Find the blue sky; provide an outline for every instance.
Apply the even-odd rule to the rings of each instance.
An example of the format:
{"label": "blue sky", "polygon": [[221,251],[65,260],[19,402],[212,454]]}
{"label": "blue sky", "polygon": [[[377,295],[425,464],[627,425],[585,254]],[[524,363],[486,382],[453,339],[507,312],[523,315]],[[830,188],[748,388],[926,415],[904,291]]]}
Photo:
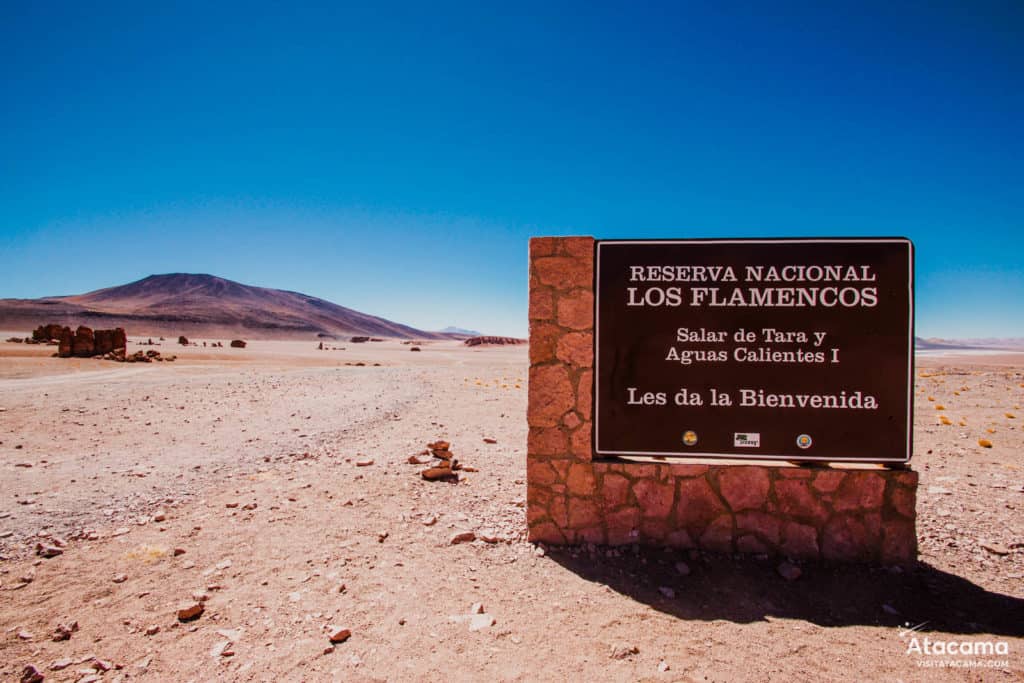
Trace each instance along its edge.
{"label": "blue sky", "polygon": [[352,7],[298,3],[2,3],[0,19],[0,297],[29,297],[82,292],[165,272],[207,272],[251,284],[297,290],[425,329],[455,324],[494,333],[526,335],[526,244],[530,235],[591,234],[600,238],[846,235],[906,235],[917,243],[918,333],[924,336],[1024,336],[1024,5],[1009,3],[761,3],[754,9],[723,3],[410,3]]}

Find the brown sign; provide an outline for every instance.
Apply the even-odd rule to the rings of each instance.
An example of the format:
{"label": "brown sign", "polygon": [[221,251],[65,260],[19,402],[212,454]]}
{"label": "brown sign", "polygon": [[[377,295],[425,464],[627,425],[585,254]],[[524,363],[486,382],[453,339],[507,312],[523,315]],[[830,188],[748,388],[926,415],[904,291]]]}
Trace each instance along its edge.
{"label": "brown sign", "polygon": [[913,359],[913,245],[904,238],[779,240],[599,241],[596,254],[595,413],[595,455],[682,456],[890,463],[908,462],[911,454]]}

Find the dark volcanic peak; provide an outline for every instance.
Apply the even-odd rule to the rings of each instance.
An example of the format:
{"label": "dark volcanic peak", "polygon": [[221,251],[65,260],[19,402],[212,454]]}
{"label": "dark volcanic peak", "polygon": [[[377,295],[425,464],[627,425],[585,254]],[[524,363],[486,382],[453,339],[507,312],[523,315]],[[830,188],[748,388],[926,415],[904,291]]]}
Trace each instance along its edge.
{"label": "dark volcanic peak", "polygon": [[222,334],[230,329],[252,336],[364,335],[404,338],[444,338],[441,334],[427,332],[340,306],[331,302],[301,293],[247,285],[208,274],[173,273],[150,276],[128,284],[72,296],[50,297],[45,300],[0,300],[0,326],[16,329],[11,325],[40,320],[37,324],[101,318],[116,321],[131,333],[164,330],[179,327],[197,336],[207,329]]}
{"label": "dark volcanic peak", "polygon": [[103,289],[74,297],[65,297],[75,299],[80,302],[106,302],[128,300],[146,300],[172,298],[191,298],[214,297],[242,298],[253,297],[260,288],[252,287],[211,275],[205,274],[172,273],[170,274],[153,275],[125,285]]}

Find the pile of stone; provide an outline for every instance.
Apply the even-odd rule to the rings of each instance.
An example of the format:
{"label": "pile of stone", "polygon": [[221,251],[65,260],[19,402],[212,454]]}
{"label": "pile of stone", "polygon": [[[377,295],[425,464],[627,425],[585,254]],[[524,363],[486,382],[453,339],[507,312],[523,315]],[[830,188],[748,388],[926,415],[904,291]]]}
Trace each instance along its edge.
{"label": "pile of stone", "polygon": [[466,339],[464,344],[468,346],[491,345],[520,345],[528,343],[526,339],[494,336],[479,336]]}
{"label": "pile of stone", "polygon": [[163,357],[159,351],[151,349],[144,352],[140,350],[128,356],[123,349],[103,355],[103,359],[117,362],[132,363],[171,362],[175,361],[178,356],[174,355]]}
{"label": "pile of stone", "polygon": [[475,468],[462,465],[450,451],[450,442],[439,440],[427,445],[427,449],[416,455],[410,456],[408,460],[409,464],[425,464],[430,463],[430,467],[421,471],[421,476],[428,481],[442,481],[459,482],[459,471],[476,472]]}

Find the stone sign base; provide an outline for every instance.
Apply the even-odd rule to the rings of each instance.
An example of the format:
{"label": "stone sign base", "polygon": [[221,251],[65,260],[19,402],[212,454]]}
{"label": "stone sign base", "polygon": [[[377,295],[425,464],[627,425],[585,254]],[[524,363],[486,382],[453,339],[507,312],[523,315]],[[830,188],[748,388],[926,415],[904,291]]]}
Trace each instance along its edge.
{"label": "stone sign base", "polygon": [[587,542],[615,545],[637,543],[682,548],[699,548],[715,552],[765,554],[807,560],[911,565],[916,559],[915,506],[917,473],[912,471],[819,468],[711,463],[659,464],[624,461],[574,462],[571,458],[530,461],[528,472],[528,516],[531,540],[559,544]]}
{"label": "stone sign base", "polygon": [[529,539],[555,544],[594,543],[616,545],[636,543],[789,557],[794,559],[910,565],[916,560],[916,471],[861,465],[804,468],[784,463],[634,459],[594,460],[591,447],[593,366],[593,239],[588,237],[534,238],[530,243],[530,357],[527,466]]}

